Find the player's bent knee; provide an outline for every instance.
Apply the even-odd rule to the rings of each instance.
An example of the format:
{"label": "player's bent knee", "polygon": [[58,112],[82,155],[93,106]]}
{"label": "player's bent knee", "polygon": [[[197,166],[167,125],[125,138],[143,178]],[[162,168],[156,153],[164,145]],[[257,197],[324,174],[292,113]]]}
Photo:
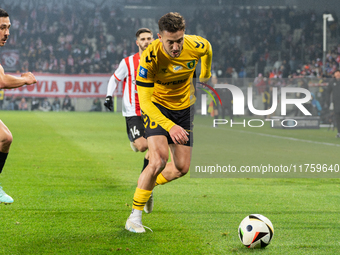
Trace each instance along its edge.
{"label": "player's bent knee", "polygon": [[137,151],[144,152],[148,149],[148,146],[146,145],[140,145],[138,146],[137,144],[136,148],[139,150]]}
{"label": "player's bent knee", "polygon": [[188,172],[190,167],[190,163],[188,164],[189,163],[185,163],[183,164],[175,164],[175,168],[177,171],[179,176],[183,176]]}
{"label": "player's bent knee", "polygon": [[2,146],[10,146],[13,140],[13,137],[11,133],[7,132],[3,134],[2,134],[0,138],[0,142]]}
{"label": "player's bent knee", "polygon": [[184,170],[183,170],[179,173],[181,173],[181,177],[182,176],[186,175],[189,171],[189,168],[188,168]]}
{"label": "player's bent knee", "polygon": [[[134,143],[135,147],[139,150],[137,151],[144,152],[148,149],[147,140],[146,142],[145,138],[138,138],[138,139],[134,141]],[[145,139],[143,140],[140,139]]]}
{"label": "player's bent knee", "polygon": [[158,175],[165,167],[167,162],[167,158],[166,157],[162,157],[158,156],[159,157],[152,157],[154,158],[150,159],[149,164],[148,166]]}
{"label": "player's bent knee", "polygon": [[178,177],[181,177],[187,174],[189,170],[189,168],[181,168],[183,169],[178,169]]}

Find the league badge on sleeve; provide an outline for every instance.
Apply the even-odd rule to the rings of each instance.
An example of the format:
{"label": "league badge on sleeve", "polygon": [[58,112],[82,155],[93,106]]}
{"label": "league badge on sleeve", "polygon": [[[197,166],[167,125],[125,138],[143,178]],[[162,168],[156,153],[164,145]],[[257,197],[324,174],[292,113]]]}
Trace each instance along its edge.
{"label": "league badge on sleeve", "polygon": [[141,66],[140,67],[139,76],[146,79],[147,78],[147,74],[148,70],[145,68]]}

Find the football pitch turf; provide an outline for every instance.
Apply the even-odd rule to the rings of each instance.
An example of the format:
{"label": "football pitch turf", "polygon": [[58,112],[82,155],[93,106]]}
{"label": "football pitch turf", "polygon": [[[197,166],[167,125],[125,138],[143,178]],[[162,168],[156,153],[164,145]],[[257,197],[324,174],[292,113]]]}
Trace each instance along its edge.
{"label": "football pitch turf", "polygon": [[[14,139],[4,170],[0,177],[1,186],[15,200],[12,205],[1,205],[1,241],[0,254],[262,254],[338,254],[340,249],[339,233],[340,227],[339,211],[340,207],[339,178],[190,178],[189,174],[171,183],[154,188],[155,203],[154,210],[150,215],[143,214],[143,224],[153,229],[143,234],[130,233],[124,229],[125,222],[131,211],[132,200],[138,177],[142,167],[144,154],[133,152],[129,146],[124,119],[120,113],[70,112],[35,112],[1,111],[1,120],[11,129]],[[213,157],[213,152],[223,153],[225,160],[235,166],[269,164],[339,164],[340,139],[335,138],[336,132],[324,128],[317,130],[294,130],[272,129],[267,125],[261,128],[220,126],[215,129],[204,124],[206,119],[199,116],[195,123],[195,136],[200,152]],[[275,231],[271,244],[266,249],[254,250],[243,247],[238,237],[238,227],[243,218],[252,213],[262,214],[272,221]],[[224,141],[218,145],[213,139]]]}

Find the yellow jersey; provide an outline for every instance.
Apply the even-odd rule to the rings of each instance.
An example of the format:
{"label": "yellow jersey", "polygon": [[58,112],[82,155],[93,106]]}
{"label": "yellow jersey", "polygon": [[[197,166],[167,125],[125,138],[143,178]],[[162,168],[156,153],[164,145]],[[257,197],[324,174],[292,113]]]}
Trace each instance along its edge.
{"label": "yellow jersey", "polygon": [[150,98],[142,96],[152,88],[151,101],[159,104],[170,110],[182,110],[188,108],[195,102],[194,89],[192,82],[194,72],[199,59],[201,58],[201,73],[200,78],[210,78],[211,74],[212,49],[209,41],[199,36],[193,35],[185,35],[184,38],[183,48],[179,57],[173,58],[164,51],[162,43],[158,39],[152,42],[142,54],[137,72],[136,82],[141,108],[148,116],[168,131],[176,124],[169,120],[152,104],[150,104]]}

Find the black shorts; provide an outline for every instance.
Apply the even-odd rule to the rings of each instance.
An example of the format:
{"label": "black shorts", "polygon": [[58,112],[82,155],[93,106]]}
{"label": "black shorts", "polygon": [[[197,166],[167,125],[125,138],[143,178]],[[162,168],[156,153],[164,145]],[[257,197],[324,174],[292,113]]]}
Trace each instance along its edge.
{"label": "black shorts", "polygon": [[[185,129],[189,134],[188,136],[189,140],[185,145],[188,146],[193,146],[193,132],[194,106],[192,106],[182,110],[170,110],[157,103],[153,104],[160,110],[163,115],[172,121],[176,124]],[[168,132],[155,122],[151,119],[142,111],[143,121],[144,119],[145,134],[145,138],[152,136],[158,135],[162,135],[166,136],[169,144],[174,144]]]}
{"label": "black shorts", "polygon": [[126,126],[128,137],[131,142],[133,142],[137,139],[141,137],[144,137],[144,129],[143,120],[141,116],[134,116],[132,117],[125,117],[126,119]]}

